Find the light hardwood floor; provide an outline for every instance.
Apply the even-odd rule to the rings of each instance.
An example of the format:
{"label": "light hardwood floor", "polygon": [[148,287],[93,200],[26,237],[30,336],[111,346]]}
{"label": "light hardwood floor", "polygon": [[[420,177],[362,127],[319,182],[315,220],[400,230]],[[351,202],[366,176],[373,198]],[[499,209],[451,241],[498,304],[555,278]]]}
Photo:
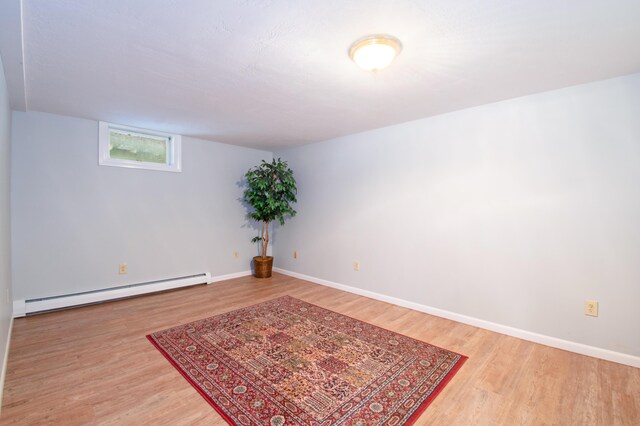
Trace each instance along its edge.
{"label": "light hardwood floor", "polygon": [[8,365],[0,424],[49,424],[64,425],[87,424],[142,425],[226,425],[214,410],[145,338],[146,334],[287,294],[466,355],[470,358],[416,423],[434,425],[636,425],[640,424],[640,370],[543,346],[274,273],[272,278],[264,280],[247,277],[218,283],[24,318],[15,320]]}

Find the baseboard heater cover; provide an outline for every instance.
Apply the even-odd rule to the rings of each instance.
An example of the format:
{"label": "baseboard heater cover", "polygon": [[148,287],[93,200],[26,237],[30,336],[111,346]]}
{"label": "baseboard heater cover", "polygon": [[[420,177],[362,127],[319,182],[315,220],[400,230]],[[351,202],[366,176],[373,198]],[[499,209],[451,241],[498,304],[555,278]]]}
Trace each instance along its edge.
{"label": "baseboard heater cover", "polygon": [[168,279],[128,285],[86,292],[35,299],[14,301],[14,317],[21,317],[29,314],[82,305],[117,299],[178,288],[200,284],[207,284],[211,282],[211,274],[208,272],[198,274]]}

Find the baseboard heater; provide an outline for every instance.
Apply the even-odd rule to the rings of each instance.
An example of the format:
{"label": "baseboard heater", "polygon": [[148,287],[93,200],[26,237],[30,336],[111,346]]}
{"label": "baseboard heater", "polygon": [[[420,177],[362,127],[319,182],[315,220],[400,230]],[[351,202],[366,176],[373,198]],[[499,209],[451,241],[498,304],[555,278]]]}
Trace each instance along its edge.
{"label": "baseboard heater", "polygon": [[109,288],[98,290],[44,298],[14,301],[13,311],[14,317],[21,317],[26,315],[64,308],[95,303],[162,291],[200,284],[206,284],[211,282],[211,276],[209,272],[204,273],[142,283]]}

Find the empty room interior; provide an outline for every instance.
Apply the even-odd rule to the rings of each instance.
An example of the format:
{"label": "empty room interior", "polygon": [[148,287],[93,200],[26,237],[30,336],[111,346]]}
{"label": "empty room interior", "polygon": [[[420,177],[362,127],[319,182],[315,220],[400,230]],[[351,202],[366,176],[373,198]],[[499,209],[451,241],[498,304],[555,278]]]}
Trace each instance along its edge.
{"label": "empty room interior", "polygon": [[636,0],[483,1],[419,0],[234,1],[230,0],[1,0],[0,17],[0,425],[363,425],[639,425],[640,419],[640,2]]}

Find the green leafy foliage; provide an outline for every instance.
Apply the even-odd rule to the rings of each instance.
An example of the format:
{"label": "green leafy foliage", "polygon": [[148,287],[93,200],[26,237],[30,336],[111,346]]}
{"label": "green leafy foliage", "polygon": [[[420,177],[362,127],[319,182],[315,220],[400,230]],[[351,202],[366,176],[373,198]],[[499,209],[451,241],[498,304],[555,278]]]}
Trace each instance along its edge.
{"label": "green leafy foliage", "polygon": [[249,217],[259,222],[263,222],[262,235],[254,238],[252,242],[262,241],[262,257],[266,257],[266,250],[269,239],[268,231],[269,223],[276,220],[283,226],[287,217],[293,217],[297,213],[291,205],[296,202],[297,186],[292,172],[287,163],[279,158],[270,162],[262,161],[260,165],[250,169],[245,175],[247,187],[244,193],[244,201],[252,207],[253,211],[249,213]]}

